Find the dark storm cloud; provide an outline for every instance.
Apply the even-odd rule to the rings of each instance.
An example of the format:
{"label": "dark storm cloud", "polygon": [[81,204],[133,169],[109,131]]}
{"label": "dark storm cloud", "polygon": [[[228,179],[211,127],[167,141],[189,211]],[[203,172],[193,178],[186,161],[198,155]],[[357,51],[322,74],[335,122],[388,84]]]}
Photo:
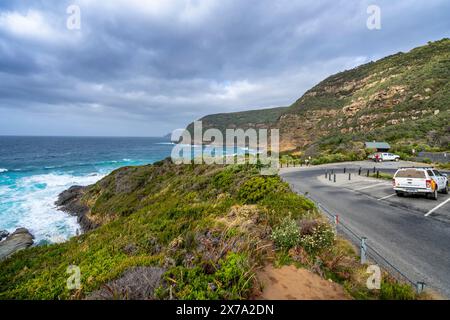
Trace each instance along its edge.
{"label": "dark storm cloud", "polygon": [[[150,1],[132,0],[98,1],[86,0],[54,1],[2,1],[0,7],[0,134],[52,134],[153,135],[168,132],[206,114],[291,104],[306,90],[326,76],[387,55],[448,36],[450,4],[446,0],[422,1],[281,1],[265,0],[235,1]],[[371,31],[366,28],[367,6],[373,3],[379,5],[382,11],[382,30]],[[72,3],[80,6],[82,23],[80,32],[66,29],[66,8]]]}

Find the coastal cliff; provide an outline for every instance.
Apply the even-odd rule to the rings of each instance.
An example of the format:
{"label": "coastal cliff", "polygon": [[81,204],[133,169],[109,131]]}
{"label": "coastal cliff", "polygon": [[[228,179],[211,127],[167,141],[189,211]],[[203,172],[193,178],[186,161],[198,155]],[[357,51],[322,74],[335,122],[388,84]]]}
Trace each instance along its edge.
{"label": "coastal cliff", "polygon": [[[215,128],[221,130],[238,128],[242,129],[275,128],[280,129],[280,150],[302,156],[313,156],[317,157],[339,153],[342,159],[353,160],[366,156],[358,152],[363,142],[372,140],[387,141],[393,146],[395,151],[411,156],[411,150],[422,151],[429,149],[450,150],[450,59],[450,39],[445,38],[439,41],[432,42],[405,53],[401,52],[328,77],[309,90],[289,107],[284,107],[222,114],[208,115],[200,119],[203,123],[203,129]],[[191,132],[194,124],[189,124],[187,128]]]}

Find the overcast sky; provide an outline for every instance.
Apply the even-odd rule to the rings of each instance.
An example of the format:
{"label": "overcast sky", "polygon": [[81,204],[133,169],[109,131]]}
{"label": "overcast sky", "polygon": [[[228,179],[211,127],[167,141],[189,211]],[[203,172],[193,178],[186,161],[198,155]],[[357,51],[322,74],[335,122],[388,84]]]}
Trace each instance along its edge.
{"label": "overcast sky", "polygon": [[[154,136],[166,134],[206,114],[290,105],[312,86],[332,74],[399,51],[407,51],[428,41],[450,36],[450,0],[381,0],[361,1],[335,0],[326,1],[312,0],[295,1],[291,0],[173,0],[53,0],[1,0],[0,5],[0,134],[17,135],[53,135]],[[381,7],[381,30],[369,30],[366,25],[367,9],[372,3]],[[81,11],[81,30],[67,29],[67,6],[77,4]]]}

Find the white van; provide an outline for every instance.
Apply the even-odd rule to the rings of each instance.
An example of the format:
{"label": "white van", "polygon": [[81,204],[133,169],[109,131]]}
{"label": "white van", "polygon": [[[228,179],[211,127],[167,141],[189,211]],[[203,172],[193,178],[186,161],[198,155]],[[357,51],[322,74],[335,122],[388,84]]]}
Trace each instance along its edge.
{"label": "white van", "polygon": [[393,178],[393,188],[398,196],[402,196],[406,194],[424,194],[433,199],[437,200],[439,191],[447,195],[449,190],[448,183],[448,178],[446,174],[443,174],[436,170],[431,168],[422,168],[412,167],[410,168],[402,168],[398,169]]}

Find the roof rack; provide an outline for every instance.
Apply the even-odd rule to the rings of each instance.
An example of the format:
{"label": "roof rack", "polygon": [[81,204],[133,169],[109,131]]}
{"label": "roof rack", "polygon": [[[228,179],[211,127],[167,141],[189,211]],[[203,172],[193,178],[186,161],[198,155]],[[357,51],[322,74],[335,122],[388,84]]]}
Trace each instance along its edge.
{"label": "roof rack", "polygon": [[434,167],[430,166],[432,167],[416,166],[410,166],[406,167],[399,167],[399,169],[434,169]]}

